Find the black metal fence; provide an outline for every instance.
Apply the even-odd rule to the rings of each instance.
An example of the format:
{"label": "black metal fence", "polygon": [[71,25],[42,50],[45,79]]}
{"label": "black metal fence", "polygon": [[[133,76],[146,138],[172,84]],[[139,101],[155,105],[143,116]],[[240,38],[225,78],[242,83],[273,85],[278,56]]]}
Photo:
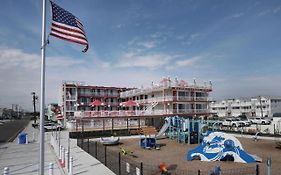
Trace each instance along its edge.
{"label": "black metal fence", "polygon": [[[120,152],[111,150],[99,142],[95,141],[91,141],[88,139],[77,139],[78,146],[101,162],[116,174],[119,175],[160,175],[162,174],[159,167],[141,162],[138,162],[125,156],[122,156]],[[225,170],[221,170],[219,175],[260,175],[260,168],[258,164],[252,167],[238,168]],[[177,168],[170,172],[171,174],[176,175],[210,175],[211,169],[210,171],[192,170],[184,170]]]}
{"label": "black metal fence", "polygon": [[124,156],[122,156],[120,152],[118,152],[107,149],[107,147],[96,141],[91,142],[89,139],[77,139],[77,143],[79,147],[80,147],[98,160],[106,166],[116,174],[119,175],[144,175],[143,170],[143,164],[142,162],[140,163],[133,160],[129,159]]}

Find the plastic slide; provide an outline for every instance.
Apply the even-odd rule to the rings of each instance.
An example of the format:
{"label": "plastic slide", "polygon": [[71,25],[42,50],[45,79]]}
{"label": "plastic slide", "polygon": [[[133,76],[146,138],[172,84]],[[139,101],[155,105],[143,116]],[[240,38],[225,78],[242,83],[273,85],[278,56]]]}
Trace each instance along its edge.
{"label": "plastic slide", "polygon": [[202,161],[217,161],[231,159],[235,162],[248,163],[253,163],[263,161],[258,156],[249,154],[244,150],[239,140],[234,137],[234,136],[221,132],[209,132],[203,139],[203,141],[199,146],[192,150],[188,151],[187,158],[190,161],[195,159],[199,159]]}
{"label": "plastic slide", "polygon": [[156,136],[156,138],[157,138],[163,135],[170,125],[170,120],[165,120],[165,123],[160,130]]}

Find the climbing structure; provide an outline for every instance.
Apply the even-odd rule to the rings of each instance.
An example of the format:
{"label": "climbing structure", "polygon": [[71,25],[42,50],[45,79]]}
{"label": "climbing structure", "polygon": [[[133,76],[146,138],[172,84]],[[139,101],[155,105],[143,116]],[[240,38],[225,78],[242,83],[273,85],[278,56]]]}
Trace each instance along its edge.
{"label": "climbing structure", "polygon": [[235,138],[235,137],[225,133],[221,132],[215,132],[211,131],[204,137],[202,142],[198,147],[194,149],[189,151],[187,155],[187,160],[192,161],[190,160],[198,159],[202,161],[210,161],[229,160],[233,160],[234,162],[251,163],[258,162],[256,161],[261,162],[261,160],[259,157],[250,154],[245,151],[242,146],[238,139]]}

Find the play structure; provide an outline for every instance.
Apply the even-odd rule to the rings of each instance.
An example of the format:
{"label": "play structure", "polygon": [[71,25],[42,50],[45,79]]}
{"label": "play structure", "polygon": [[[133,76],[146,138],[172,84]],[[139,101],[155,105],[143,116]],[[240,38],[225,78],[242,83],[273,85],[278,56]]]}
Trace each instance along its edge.
{"label": "play structure", "polygon": [[235,162],[248,163],[261,162],[262,160],[258,156],[252,155],[246,152],[243,148],[241,144],[238,139],[237,140],[234,136],[221,132],[211,131],[205,135],[202,142],[199,146],[192,150],[188,151],[187,158],[189,161],[198,159],[202,161],[215,161],[228,160],[232,160]]}
{"label": "play structure", "polygon": [[101,138],[100,142],[104,145],[115,145],[119,144],[119,137],[113,137],[113,136],[109,138]]}
{"label": "play structure", "polygon": [[173,116],[175,117],[167,117],[165,118],[165,122],[164,124],[158,133],[157,132],[155,128],[156,127],[150,127],[142,128],[140,133],[146,137],[140,139],[140,146],[143,148],[153,148],[157,146],[157,138],[161,137],[164,133],[165,133],[168,138],[172,139],[176,139],[178,143],[189,143],[187,144],[201,143],[204,134],[206,134],[209,128],[213,128],[211,129],[214,130],[214,126],[218,124],[218,121],[213,120],[211,121],[207,121],[191,119],[177,116]]}
{"label": "play structure", "polygon": [[178,117],[169,117],[165,119],[168,120],[170,124],[167,131],[167,136],[171,139],[177,139],[178,143],[189,143],[187,144],[196,143],[200,143],[202,139],[201,135],[202,133],[202,126],[204,126],[201,120],[197,120],[180,117],[176,116]]}
{"label": "play structure", "polygon": [[151,127],[141,128],[141,134],[144,135],[144,138],[140,138],[140,145],[142,148],[146,148],[148,149],[152,148],[159,149],[161,148],[157,145],[157,138],[161,137],[166,131],[170,125],[170,121],[167,120],[166,119],[164,124],[158,133],[155,127]]}

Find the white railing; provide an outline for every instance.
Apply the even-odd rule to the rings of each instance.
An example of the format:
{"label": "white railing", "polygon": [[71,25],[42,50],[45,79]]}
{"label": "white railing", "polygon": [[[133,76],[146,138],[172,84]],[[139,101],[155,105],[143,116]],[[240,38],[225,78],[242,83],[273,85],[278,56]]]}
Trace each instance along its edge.
{"label": "white railing", "polygon": [[[177,100],[184,101],[191,101],[195,98],[188,96],[178,96]],[[175,98],[176,98],[176,97],[175,96]]]}
{"label": "white railing", "polygon": [[141,116],[156,115],[175,114],[183,114],[192,113],[190,114],[196,113],[200,114],[201,113],[207,113],[211,110],[205,109],[181,109],[177,110],[165,109],[167,110],[159,109],[154,109],[154,107],[159,103],[155,103],[154,106],[149,106],[147,109],[143,110],[131,110],[113,111],[75,111],[74,116],[75,117],[106,117],[125,116]]}
{"label": "white railing", "polygon": [[146,94],[153,91],[153,92],[157,91],[161,91],[165,89],[173,87],[180,88],[184,88],[201,89],[212,89],[212,85],[208,86],[204,84],[204,85],[186,85],[182,86],[178,84],[180,83],[171,82],[169,83],[157,85],[154,85],[150,88],[148,88],[136,89],[123,92],[120,93],[120,97],[123,98],[134,96],[145,94]]}

